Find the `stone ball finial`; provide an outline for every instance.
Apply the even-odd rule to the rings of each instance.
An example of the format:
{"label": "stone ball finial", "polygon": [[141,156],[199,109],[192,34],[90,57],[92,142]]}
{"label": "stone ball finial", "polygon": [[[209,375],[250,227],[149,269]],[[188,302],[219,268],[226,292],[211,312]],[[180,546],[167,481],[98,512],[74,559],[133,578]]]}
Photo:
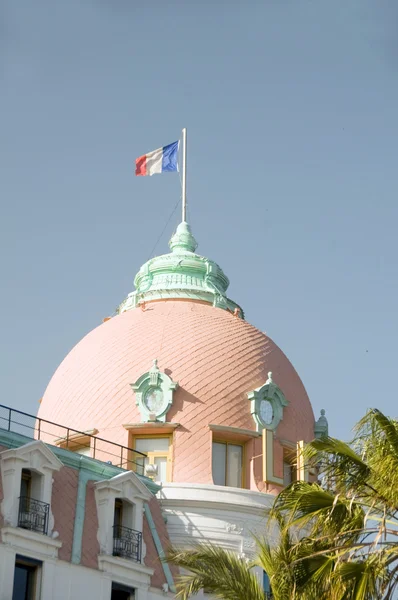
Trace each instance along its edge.
{"label": "stone ball finial", "polygon": [[320,416],[325,416],[326,412],[325,409],[321,409],[320,414],[322,415]]}

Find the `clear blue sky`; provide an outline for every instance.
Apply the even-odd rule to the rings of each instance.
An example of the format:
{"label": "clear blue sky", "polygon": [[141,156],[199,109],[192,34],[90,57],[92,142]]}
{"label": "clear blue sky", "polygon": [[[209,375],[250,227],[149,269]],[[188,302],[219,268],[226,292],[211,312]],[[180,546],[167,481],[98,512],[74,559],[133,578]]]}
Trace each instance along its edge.
{"label": "clear blue sky", "polygon": [[[0,256],[2,325],[0,343],[2,403],[34,414],[53,371],[73,345],[112,311],[131,289],[134,275],[150,253],[180,195],[178,178],[174,173],[148,178],[134,178],[134,157],[177,139],[182,126],[189,128],[189,214],[200,252],[219,262],[231,281],[230,296],[244,307],[248,320],[269,334],[287,354],[301,375],[317,414],[326,407],[332,435],[347,437],[354,423],[370,405],[396,416],[397,308],[398,3],[394,0],[271,0],[138,3],[130,0],[2,0],[0,19]],[[163,253],[179,216],[176,212],[156,250]]]}

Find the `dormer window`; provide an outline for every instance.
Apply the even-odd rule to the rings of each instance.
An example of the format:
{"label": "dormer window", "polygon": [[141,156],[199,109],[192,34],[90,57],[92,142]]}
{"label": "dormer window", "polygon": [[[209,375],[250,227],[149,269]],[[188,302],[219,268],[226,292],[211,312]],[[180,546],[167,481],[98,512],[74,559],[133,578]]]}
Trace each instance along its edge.
{"label": "dormer window", "polygon": [[137,562],[141,562],[142,544],[142,532],[133,529],[134,517],[134,504],[121,499],[117,498],[115,500],[113,530],[113,555],[133,560]]}
{"label": "dormer window", "polygon": [[19,502],[18,525],[19,527],[47,535],[48,530],[49,510],[50,504],[42,501],[42,476],[28,469],[22,469]]}
{"label": "dormer window", "polygon": [[3,491],[3,500],[1,504],[1,510],[6,526],[19,527],[43,534],[51,534],[54,525],[54,521],[50,507],[52,491],[53,472],[58,470],[62,467],[62,463],[42,441],[33,441],[18,448],[5,450],[0,453],[1,461],[1,471]]}
{"label": "dormer window", "polygon": [[147,465],[153,465],[155,468],[154,482],[158,483],[162,483],[171,481],[171,467],[172,437],[168,434],[163,435],[149,436],[145,435],[135,436],[133,442],[135,449],[142,453],[146,453],[146,457],[137,456],[135,460],[137,467],[136,471],[141,474],[145,474],[145,469]]}
{"label": "dormer window", "polygon": [[143,515],[143,504],[151,499],[151,494],[146,487],[133,472],[129,471],[116,476],[108,480],[96,482],[95,489],[99,526],[99,536],[101,560],[106,562],[105,556],[118,557],[141,563],[144,556],[144,551],[142,539]]}

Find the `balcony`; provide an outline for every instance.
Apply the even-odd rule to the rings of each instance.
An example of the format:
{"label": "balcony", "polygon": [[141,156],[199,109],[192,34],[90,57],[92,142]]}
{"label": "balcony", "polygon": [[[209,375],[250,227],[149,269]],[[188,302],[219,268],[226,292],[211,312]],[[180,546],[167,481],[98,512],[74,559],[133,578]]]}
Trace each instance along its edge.
{"label": "balcony", "polygon": [[18,527],[26,529],[40,533],[47,536],[48,530],[49,504],[29,497],[21,496],[19,499]]}
{"label": "balcony", "polygon": [[116,556],[129,559],[137,562],[141,562],[142,537],[142,533],[138,531],[118,525],[113,527],[113,556]]}
{"label": "balcony", "polygon": [[81,432],[59,424],[54,423],[0,404],[0,429],[30,437],[79,454],[83,454],[91,458],[128,470],[133,470],[138,474],[144,476],[144,460],[147,455],[132,448],[126,447],[114,442],[99,437],[89,432]]}

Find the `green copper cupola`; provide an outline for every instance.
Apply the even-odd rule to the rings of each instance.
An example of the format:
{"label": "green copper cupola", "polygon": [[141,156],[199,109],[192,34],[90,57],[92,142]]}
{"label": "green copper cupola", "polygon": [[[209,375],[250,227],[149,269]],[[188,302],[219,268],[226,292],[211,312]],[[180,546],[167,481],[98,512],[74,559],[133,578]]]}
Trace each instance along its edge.
{"label": "green copper cupola", "polygon": [[231,311],[239,317],[244,318],[243,309],[233,301],[227,297],[226,292],[229,285],[229,280],[217,263],[196,253],[197,243],[188,224],[184,220],[178,226],[169,243],[171,253],[152,258],[141,267],[134,280],[135,291],[130,293],[117,309],[118,314],[133,309],[150,301],[171,299],[194,300],[207,302],[216,307]]}

